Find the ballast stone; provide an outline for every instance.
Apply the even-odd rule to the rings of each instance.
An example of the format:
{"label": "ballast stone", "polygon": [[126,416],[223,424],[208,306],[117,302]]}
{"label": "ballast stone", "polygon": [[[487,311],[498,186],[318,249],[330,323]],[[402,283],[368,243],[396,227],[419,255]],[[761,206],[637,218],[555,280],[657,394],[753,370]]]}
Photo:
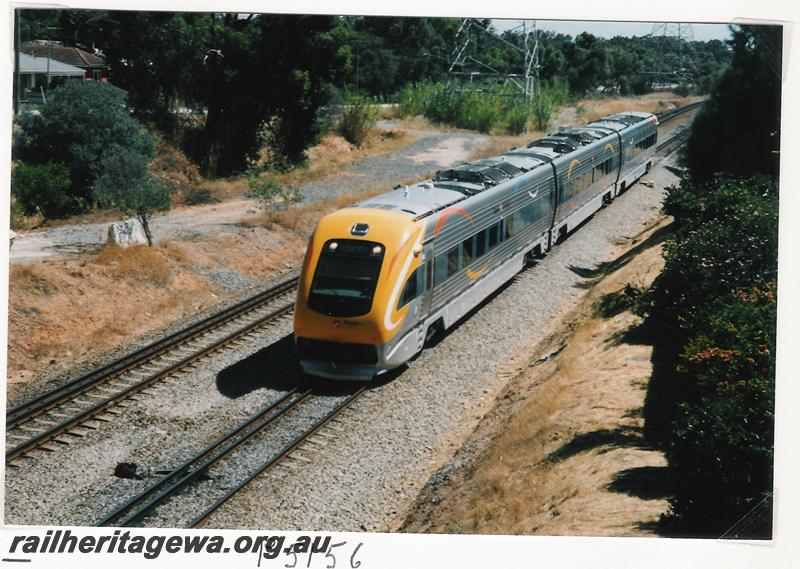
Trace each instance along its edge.
{"label": "ballast stone", "polygon": [[109,226],[108,233],[107,242],[116,244],[122,247],[128,247],[136,245],[147,244],[146,236],[140,223],[135,219],[130,219],[114,223]]}

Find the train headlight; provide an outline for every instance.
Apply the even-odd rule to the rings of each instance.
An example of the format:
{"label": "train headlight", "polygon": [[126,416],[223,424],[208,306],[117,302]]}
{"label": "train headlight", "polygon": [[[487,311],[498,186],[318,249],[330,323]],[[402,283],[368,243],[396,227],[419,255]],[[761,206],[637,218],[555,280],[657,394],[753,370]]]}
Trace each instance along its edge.
{"label": "train headlight", "polygon": [[338,243],[336,242],[331,242],[329,245],[329,249],[330,251],[334,251],[337,249],[338,245]]}
{"label": "train headlight", "polygon": [[382,247],[379,245],[375,245],[377,246],[373,247],[372,252],[373,255],[379,255],[382,251]]}

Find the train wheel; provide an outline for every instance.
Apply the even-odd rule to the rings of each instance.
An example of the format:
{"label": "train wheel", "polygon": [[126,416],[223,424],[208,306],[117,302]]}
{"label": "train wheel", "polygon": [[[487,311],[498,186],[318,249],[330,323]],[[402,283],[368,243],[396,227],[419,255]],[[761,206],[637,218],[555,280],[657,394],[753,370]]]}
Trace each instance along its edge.
{"label": "train wheel", "polygon": [[428,327],[426,331],[424,345],[426,347],[434,346],[439,342],[444,335],[444,328],[443,321],[439,319]]}

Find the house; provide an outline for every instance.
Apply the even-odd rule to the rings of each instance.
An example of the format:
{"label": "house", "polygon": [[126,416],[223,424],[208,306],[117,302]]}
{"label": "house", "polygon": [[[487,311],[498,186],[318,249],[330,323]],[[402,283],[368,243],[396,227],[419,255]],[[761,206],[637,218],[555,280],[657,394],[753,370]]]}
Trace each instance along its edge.
{"label": "house", "polygon": [[19,57],[19,72],[22,97],[19,102],[28,103],[40,103],[45,102],[46,92],[50,86],[68,79],[81,80],[85,79],[85,70],[53,59],[34,57],[20,52]]}
{"label": "house", "polygon": [[20,53],[39,59],[51,59],[84,70],[84,79],[89,80],[108,82],[109,67],[101,55],[86,51],[77,47],[65,46],[60,42],[45,40],[36,40],[35,42],[25,43],[19,47]]}

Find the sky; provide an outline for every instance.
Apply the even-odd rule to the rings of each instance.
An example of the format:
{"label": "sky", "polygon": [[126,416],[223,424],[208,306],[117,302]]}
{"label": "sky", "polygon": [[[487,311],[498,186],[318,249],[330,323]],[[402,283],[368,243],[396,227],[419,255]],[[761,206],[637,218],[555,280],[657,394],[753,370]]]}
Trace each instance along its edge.
{"label": "sky", "polygon": [[[599,37],[610,38],[616,36],[641,36],[650,34],[654,27],[654,22],[614,22],[569,20],[535,20],[537,28],[575,36],[585,31]],[[693,39],[697,41],[706,41],[714,39],[725,40],[730,38],[730,33],[727,24],[700,24],[694,23],[690,28]],[[521,20],[509,20],[493,19],[493,25],[500,32],[516,28],[521,25]],[[677,25],[669,25],[667,34],[677,36]],[[682,34],[688,33],[682,24]],[[659,33],[664,33],[662,27]]]}

